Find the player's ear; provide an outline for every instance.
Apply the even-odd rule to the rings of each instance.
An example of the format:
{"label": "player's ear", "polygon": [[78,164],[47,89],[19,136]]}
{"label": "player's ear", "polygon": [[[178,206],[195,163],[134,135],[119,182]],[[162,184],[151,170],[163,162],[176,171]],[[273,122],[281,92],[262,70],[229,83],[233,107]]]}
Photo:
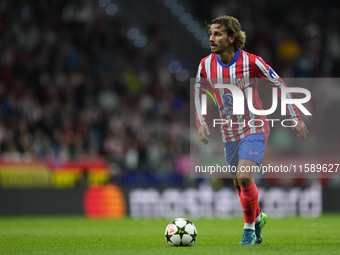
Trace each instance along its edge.
{"label": "player's ear", "polygon": [[235,39],[235,36],[231,36],[227,39],[229,39],[229,43],[234,43]]}

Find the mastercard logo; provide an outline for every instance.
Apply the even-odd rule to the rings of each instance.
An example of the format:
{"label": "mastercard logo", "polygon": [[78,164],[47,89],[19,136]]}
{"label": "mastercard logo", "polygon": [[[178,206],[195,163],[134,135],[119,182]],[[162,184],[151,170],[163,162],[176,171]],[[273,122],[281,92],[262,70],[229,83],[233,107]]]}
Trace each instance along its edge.
{"label": "mastercard logo", "polygon": [[120,218],[126,216],[126,205],[124,196],[120,188],[115,185],[110,184],[108,185],[94,186],[90,186],[86,191],[84,197],[83,206],[84,204],[84,212],[87,217],[92,218]]}

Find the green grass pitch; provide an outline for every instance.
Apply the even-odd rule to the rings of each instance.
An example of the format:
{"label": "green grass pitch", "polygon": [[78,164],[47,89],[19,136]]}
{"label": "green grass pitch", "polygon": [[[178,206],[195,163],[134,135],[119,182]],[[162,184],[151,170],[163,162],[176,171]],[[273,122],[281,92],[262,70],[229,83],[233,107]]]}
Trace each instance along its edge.
{"label": "green grass pitch", "polygon": [[263,244],[240,248],[237,244],[241,241],[243,224],[242,218],[237,218],[224,220],[220,219],[191,219],[198,231],[198,237],[196,243],[191,247],[170,247],[166,242],[164,236],[165,228],[171,219],[142,219],[136,220],[129,218],[118,220],[93,220],[82,217],[0,217],[0,254],[5,255],[35,254],[33,255],[46,254],[78,255],[97,254],[101,255],[110,254],[177,254],[193,254],[197,255],[204,254],[238,254],[283,254],[287,255],[298,254],[328,254],[340,254],[340,215],[328,215],[318,218],[294,218],[274,219],[269,217],[268,223],[263,232]]}

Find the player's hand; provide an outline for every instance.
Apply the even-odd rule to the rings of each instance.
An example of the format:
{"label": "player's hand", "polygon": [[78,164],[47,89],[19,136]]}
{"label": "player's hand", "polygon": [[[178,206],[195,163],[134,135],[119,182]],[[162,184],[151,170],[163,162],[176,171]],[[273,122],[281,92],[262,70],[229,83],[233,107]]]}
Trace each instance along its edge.
{"label": "player's hand", "polygon": [[305,124],[303,123],[305,122],[299,122],[296,126],[292,128],[295,131],[297,135],[300,139],[305,139],[307,138],[308,130]]}
{"label": "player's hand", "polygon": [[202,144],[208,145],[210,141],[206,136],[207,135],[205,134],[210,135],[210,132],[208,127],[207,124],[203,124],[205,125],[200,126],[198,130],[198,133],[200,144],[204,143]]}

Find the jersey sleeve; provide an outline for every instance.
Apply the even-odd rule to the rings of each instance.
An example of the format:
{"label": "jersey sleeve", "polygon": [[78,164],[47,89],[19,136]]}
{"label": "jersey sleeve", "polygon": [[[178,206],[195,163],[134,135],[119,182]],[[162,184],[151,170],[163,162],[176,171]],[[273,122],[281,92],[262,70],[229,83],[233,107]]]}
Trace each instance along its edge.
{"label": "jersey sleeve", "polygon": [[[287,86],[281,77],[268,65],[267,65],[261,57],[255,56],[254,61],[255,59],[255,69],[254,67],[255,73],[255,77],[259,78],[260,79],[264,82],[271,87],[278,87],[278,94],[281,99],[281,90],[283,87],[287,87]],[[302,119],[296,106],[297,105],[291,104],[287,104],[286,108],[286,112],[291,118],[292,119],[298,122],[302,122]],[[286,98],[288,99],[292,99],[293,97],[291,93],[286,93]]]}
{"label": "jersey sleeve", "polygon": [[203,81],[201,80],[206,78],[206,74],[202,66],[202,60],[201,63],[199,65],[196,77],[194,93],[195,110],[196,124],[197,128],[207,123],[205,121],[204,115],[202,115],[201,95],[203,91],[201,88],[201,82]]}

